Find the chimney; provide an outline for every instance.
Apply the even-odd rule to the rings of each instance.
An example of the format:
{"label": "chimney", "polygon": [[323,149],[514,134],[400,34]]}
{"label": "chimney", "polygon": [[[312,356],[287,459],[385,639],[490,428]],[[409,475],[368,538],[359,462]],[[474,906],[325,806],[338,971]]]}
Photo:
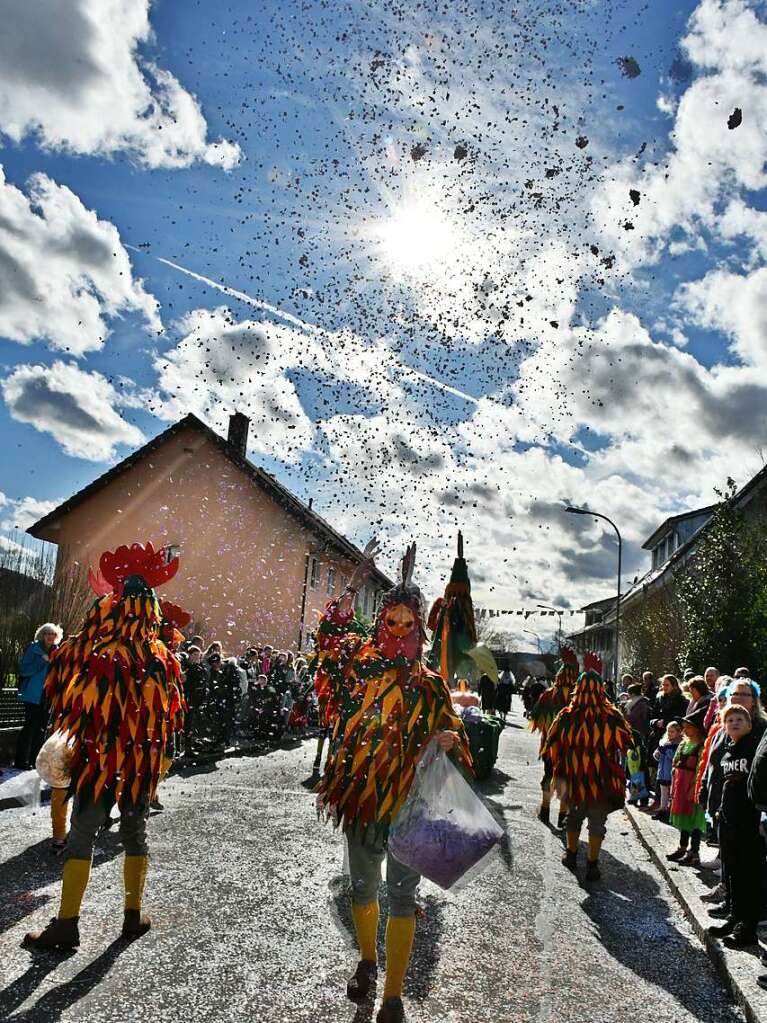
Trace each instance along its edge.
{"label": "chimney", "polygon": [[249,418],[240,412],[235,412],[229,419],[229,423],[227,443],[232,453],[244,458],[246,457],[248,433],[250,422]]}

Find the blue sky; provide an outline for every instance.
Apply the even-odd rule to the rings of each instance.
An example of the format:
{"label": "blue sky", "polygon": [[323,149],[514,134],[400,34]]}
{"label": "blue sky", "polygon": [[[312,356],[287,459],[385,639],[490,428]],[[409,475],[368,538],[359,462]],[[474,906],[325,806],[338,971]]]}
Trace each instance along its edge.
{"label": "blue sky", "polygon": [[[235,407],[252,415],[251,455],[360,542],[373,527],[384,534],[390,568],[405,538],[422,544],[424,582],[438,588],[455,527],[469,535],[479,603],[516,607],[537,597],[572,607],[603,595],[615,563],[599,526],[562,517],[563,502],[591,503],[621,520],[628,543],[628,578],[645,565],[639,543],[666,514],[707,502],[728,473],[743,482],[762,465],[764,320],[766,110],[765,4],[749,0],[648,4],[578,1],[563,16],[555,2],[414,4],[405,11],[393,3],[220,5],[159,0],[108,0],[110,16],[93,0],[77,0],[56,31],[32,34],[21,11],[0,51],[0,284],[0,423],[6,443],[0,486],[2,527],[24,526],[189,410],[220,430]],[[159,261],[164,258],[253,299],[244,302]],[[736,106],[743,123],[726,127]]]}

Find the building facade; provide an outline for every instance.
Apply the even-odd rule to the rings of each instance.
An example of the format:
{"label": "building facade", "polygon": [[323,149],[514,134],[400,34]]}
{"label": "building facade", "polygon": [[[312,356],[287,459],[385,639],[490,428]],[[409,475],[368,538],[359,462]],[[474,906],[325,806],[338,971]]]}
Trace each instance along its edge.
{"label": "building facade", "polygon": [[[265,471],[252,464],[246,457],[249,420],[238,412],[230,420],[228,438],[222,438],[191,413],[30,527],[32,536],[58,545],[57,574],[75,563],[82,572],[97,567],[101,552],[121,545],[149,541],[180,555],[181,569],[161,593],[193,614],[192,628],[207,640],[220,639],[226,652],[237,653],[245,643],[269,644],[281,649],[308,649],[310,636],[328,599],[341,594],[363,553]],[[371,618],[381,592],[392,583],[379,571],[357,598],[360,612]]]}

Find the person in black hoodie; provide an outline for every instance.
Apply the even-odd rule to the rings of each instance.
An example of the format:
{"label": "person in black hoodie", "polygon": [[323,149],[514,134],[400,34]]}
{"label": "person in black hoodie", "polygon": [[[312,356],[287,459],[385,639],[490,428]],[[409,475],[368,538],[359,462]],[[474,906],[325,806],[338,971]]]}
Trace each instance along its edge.
{"label": "person in black hoodie", "polygon": [[708,928],[711,935],[724,938],[725,944],[732,948],[742,948],[756,943],[761,902],[760,895],[764,856],[764,848],[759,830],[760,812],[749,796],[748,781],[759,740],[752,730],[751,715],[744,707],[729,702],[722,716],[727,737],[726,748],[721,761],[723,779],[721,803],[719,810],[719,839],[731,915],[722,924]]}
{"label": "person in black hoodie", "polygon": [[651,721],[651,725],[656,734],[656,744],[665,731],[670,720],[681,720],[686,716],[687,712],[688,701],[681,690],[678,679],[672,674],[665,674],[661,680],[661,689],[656,702],[658,716]]}

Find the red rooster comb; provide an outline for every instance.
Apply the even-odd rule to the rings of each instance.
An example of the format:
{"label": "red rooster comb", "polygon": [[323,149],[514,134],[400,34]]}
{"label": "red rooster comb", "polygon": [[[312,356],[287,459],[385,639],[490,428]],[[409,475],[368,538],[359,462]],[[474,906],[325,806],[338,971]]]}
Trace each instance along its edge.
{"label": "red rooster comb", "polygon": [[145,545],[135,543],[130,546],[122,545],[113,552],[107,551],[102,554],[100,560],[100,573],[104,580],[111,585],[115,592],[121,592],[125,580],[133,575],[142,577],[149,587],[154,588],[170,580],[177,572],[179,565],[178,556],[168,561],[165,547],[155,551],[150,541]]}
{"label": "red rooster comb", "polygon": [[559,655],[563,665],[570,667],[578,667],[578,660],[576,652],[570,647],[564,646],[560,648]]}
{"label": "red rooster comb", "polygon": [[167,600],[161,600],[160,604],[163,620],[177,629],[181,630],[189,624],[192,618],[191,614],[180,607]]}
{"label": "red rooster comb", "polygon": [[603,668],[603,663],[601,658],[595,653],[591,651],[587,651],[584,655],[583,668],[584,672],[592,671],[593,672],[601,677]]}

